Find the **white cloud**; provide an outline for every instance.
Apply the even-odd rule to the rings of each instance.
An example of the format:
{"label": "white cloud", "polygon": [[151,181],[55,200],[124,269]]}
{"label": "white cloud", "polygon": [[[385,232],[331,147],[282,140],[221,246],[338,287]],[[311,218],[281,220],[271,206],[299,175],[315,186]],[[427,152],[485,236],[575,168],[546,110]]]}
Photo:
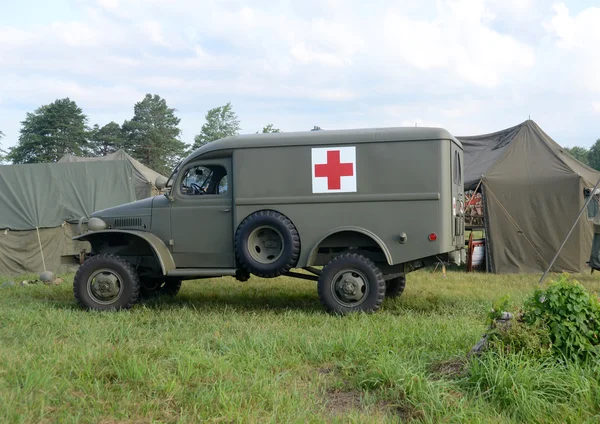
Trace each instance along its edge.
{"label": "white cloud", "polygon": [[[272,122],[286,131],[323,124],[330,127],[411,124],[444,126],[456,134],[494,130],[523,121],[530,112],[549,133],[567,133],[560,123],[568,122],[574,126],[597,113],[600,84],[600,56],[593,54],[600,43],[600,8],[588,8],[574,15],[565,1],[551,8],[546,0],[374,0],[369,3],[357,0],[256,1],[130,0],[76,0],[81,16],[36,27],[0,27],[0,91],[4,108],[11,104],[28,105],[29,110],[58,97],[71,96],[93,117],[113,116],[116,110],[126,110],[129,119],[134,104],[147,92],[158,93],[192,121],[181,122],[190,138],[208,108],[233,100],[245,128],[257,129],[277,118],[291,127]],[[0,116],[0,128],[7,125]]]}
{"label": "white cloud", "polygon": [[555,14],[543,24],[545,28],[555,41],[556,49],[553,53],[556,60],[563,63],[562,70],[571,83],[584,89],[600,93],[600,55],[596,54],[600,41],[600,7],[588,8],[576,15],[571,15],[565,3],[557,3],[553,8]]}

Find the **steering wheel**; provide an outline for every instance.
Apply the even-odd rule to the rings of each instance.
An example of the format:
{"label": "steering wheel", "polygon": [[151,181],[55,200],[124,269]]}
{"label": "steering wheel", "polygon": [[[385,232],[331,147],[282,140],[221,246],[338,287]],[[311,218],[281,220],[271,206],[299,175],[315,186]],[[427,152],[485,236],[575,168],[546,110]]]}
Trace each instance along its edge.
{"label": "steering wheel", "polygon": [[193,194],[206,194],[206,192],[196,183],[191,183],[190,185],[194,190],[195,193]]}

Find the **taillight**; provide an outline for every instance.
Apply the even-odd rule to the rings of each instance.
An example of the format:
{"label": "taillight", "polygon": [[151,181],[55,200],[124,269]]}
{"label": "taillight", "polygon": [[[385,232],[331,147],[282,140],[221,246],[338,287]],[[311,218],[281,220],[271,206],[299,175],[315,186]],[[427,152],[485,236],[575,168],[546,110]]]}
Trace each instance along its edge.
{"label": "taillight", "polygon": [[431,241],[433,241],[437,240],[437,235],[436,233],[433,233],[429,234],[428,239]]}

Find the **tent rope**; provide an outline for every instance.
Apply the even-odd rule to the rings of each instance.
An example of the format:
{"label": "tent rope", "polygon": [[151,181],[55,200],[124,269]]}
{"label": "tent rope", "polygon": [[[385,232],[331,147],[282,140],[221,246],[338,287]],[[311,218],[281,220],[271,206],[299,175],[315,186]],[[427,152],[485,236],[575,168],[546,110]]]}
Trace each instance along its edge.
{"label": "tent rope", "polygon": [[545,264],[548,267],[548,263],[535,247],[531,241],[527,236],[524,231],[520,228],[518,224],[505,208],[489,187],[489,185],[485,182],[482,183],[495,200],[517,230],[520,232],[535,252]]}
{"label": "tent rope", "polygon": [[46,267],[43,250],[40,236],[38,227],[36,227],[37,235],[40,249],[42,261],[43,263],[44,272],[47,272]]}

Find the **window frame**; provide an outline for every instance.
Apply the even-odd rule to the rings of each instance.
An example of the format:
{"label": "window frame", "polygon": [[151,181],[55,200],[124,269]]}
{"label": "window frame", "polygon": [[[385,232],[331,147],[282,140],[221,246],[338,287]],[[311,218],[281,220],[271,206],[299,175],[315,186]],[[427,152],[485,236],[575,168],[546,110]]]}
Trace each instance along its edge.
{"label": "window frame", "polygon": [[[230,173],[227,165],[219,161],[215,161],[209,160],[207,161],[200,161],[191,163],[187,166],[179,171],[180,176],[177,180],[177,186],[175,191],[177,196],[186,199],[207,198],[215,198],[230,197],[229,177]],[[198,167],[210,170],[211,174],[209,178],[203,181],[204,185],[208,182],[208,187],[213,186],[213,191],[216,190],[216,192],[193,194],[186,193],[183,186],[189,172],[195,168],[200,168]],[[220,183],[224,178],[227,178],[227,191],[223,192],[219,192]]]}

